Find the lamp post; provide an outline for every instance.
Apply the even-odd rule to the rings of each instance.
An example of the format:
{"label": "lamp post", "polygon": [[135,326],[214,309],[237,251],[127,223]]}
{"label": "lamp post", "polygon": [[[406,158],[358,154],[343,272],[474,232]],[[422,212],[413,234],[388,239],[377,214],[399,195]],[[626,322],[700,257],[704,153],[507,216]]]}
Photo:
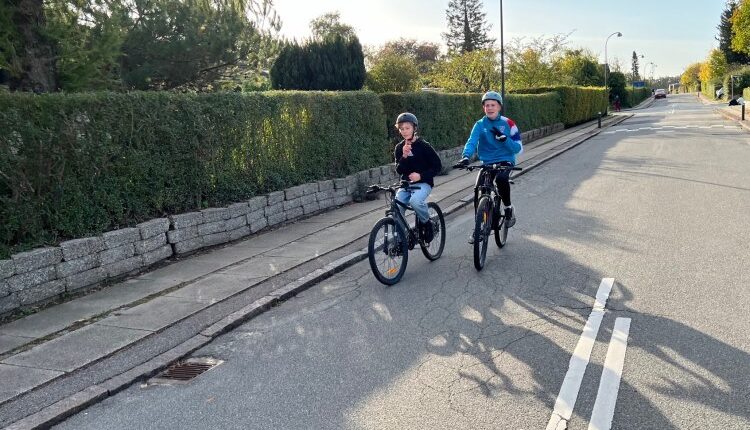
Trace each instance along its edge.
{"label": "lamp post", "polygon": [[607,46],[609,39],[613,36],[621,37],[623,33],[619,32],[615,32],[609,35],[605,41],[605,62],[604,66],[605,90],[605,100],[606,102],[605,115],[607,111],[609,104],[609,100],[608,81],[607,83],[608,77],[608,65]]}
{"label": "lamp post", "polygon": [[653,85],[654,77],[654,70],[657,65],[655,63],[651,62],[650,62],[647,64],[652,66],[651,75],[651,79]]}

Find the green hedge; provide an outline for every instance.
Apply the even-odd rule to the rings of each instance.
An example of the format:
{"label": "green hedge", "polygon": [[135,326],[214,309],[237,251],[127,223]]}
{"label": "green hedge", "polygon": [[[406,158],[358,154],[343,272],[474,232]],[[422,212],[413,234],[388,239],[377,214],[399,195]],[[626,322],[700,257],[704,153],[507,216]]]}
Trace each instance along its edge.
{"label": "green hedge", "polygon": [[635,88],[637,89],[630,88],[626,88],[627,93],[627,97],[623,106],[626,107],[633,107],[637,105],[651,96],[651,88]]}
{"label": "green hedge", "polygon": [[239,94],[108,93],[61,95],[0,94],[0,258],[17,251],[68,238],[81,237],[161,216],[225,204],[309,181],[342,176],[390,161],[382,125],[386,122],[378,96],[370,92],[271,92]]}
{"label": "green hedge", "polygon": [[605,89],[601,87],[585,87],[559,86],[557,87],[549,87],[515,90],[514,93],[519,94],[537,94],[549,92],[555,92],[559,94],[561,102],[561,111],[560,115],[561,121],[567,127],[579,124],[597,117],[599,112],[604,112],[607,102],[605,99]]}
{"label": "green hedge", "polygon": [[750,87],[743,89],[743,97],[747,103],[748,100],[749,102],[750,100]]}
{"label": "green hedge", "polygon": [[[418,117],[422,135],[437,149],[446,149],[459,146],[465,143],[475,122],[484,115],[481,105],[481,94],[472,93],[466,94],[449,94],[426,92],[414,93],[385,93],[380,96],[385,112],[389,139],[393,142],[401,140],[393,124],[398,114],[407,111],[414,113]],[[560,122],[560,97],[555,92],[535,95],[507,95],[503,113],[515,121],[522,132],[536,128]]]}
{"label": "green hedge", "polygon": [[701,82],[701,92],[710,100],[716,100],[716,91],[723,86],[721,84]]}

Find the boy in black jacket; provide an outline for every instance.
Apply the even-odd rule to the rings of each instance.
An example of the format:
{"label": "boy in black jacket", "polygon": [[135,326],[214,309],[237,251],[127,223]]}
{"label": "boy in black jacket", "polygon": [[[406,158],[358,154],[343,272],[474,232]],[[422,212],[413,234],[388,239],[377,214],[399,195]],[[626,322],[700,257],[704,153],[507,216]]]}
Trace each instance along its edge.
{"label": "boy in black jacket", "polygon": [[395,198],[404,203],[409,203],[416,213],[422,236],[427,243],[432,242],[432,230],[426,201],[434,185],[433,179],[442,169],[440,158],[430,144],[417,135],[418,120],[415,115],[405,112],[398,116],[395,124],[403,140],[396,145],[395,152],[396,171],[401,175],[401,179],[410,181],[413,186],[418,186],[418,190],[400,189]]}

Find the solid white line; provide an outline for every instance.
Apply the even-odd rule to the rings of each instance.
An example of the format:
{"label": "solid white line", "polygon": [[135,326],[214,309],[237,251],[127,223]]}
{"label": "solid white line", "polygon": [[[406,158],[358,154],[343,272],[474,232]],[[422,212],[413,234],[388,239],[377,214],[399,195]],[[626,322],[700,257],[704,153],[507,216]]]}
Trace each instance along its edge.
{"label": "solid white line", "polygon": [[571,417],[585,371],[589,361],[591,352],[595,343],[601,321],[603,317],[607,299],[614,283],[614,278],[603,278],[600,284],[592,311],[584,327],[583,332],[570,359],[569,367],[561,387],[550,419],[546,428],[548,430],[558,430],[565,429]]}
{"label": "solid white line", "polygon": [[616,318],[611,340],[608,349],[597,395],[588,429],[591,430],[609,430],[611,427],[624,363],[631,318]]}

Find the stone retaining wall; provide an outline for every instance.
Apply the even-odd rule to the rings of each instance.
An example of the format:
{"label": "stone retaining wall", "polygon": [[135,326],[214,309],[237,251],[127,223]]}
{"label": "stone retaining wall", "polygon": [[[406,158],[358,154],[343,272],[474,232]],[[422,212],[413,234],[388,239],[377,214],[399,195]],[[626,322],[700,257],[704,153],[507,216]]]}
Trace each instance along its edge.
{"label": "stone retaining wall", "polygon": [[[387,165],[374,168],[341,178],[308,183],[260,196],[222,208],[213,208],[150,220],[132,227],[107,232],[99,236],[70,240],[53,247],[47,247],[12,255],[9,260],[0,260],[0,317],[19,308],[40,304],[59,297],[63,294],[96,287],[104,282],[112,282],[141,271],[174,255],[184,255],[203,248],[238,240],[265,229],[352,202],[356,193],[363,191],[363,187],[375,183],[390,183],[396,180],[394,165]],[[528,142],[563,129],[562,123],[522,133],[523,142]],[[462,147],[438,152],[447,167],[461,155]]]}

